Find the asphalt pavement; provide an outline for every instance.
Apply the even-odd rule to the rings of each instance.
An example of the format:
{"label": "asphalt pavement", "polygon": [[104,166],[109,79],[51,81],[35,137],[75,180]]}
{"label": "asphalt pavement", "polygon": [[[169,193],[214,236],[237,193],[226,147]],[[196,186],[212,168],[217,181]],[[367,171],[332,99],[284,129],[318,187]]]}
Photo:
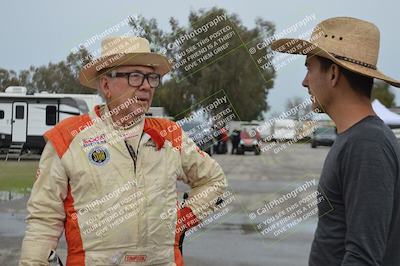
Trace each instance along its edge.
{"label": "asphalt pavement", "polygon": [[[275,266],[288,266],[307,265],[307,261],[317,220],[317,216],[310,207],[309,214],[303,212],[301,222],[293,223],[296,217],[293,206],[306,199],[311,199],[311,195],[316,190],[323,163],[329,148],[325,147],[311,149],[309,144],[292,144],[275,150],[270,149],[257,156],[252,153],[247,153],[243,155],[213,155],[214,159],[219,162],[228,178],[229,188],[229,196],[226,200],[225,205],[198,228],[188,233],[184,243],[184,252],[186,266],[209,265],[250,266],[268,265]],[[25,231],[26,203],[29,195],[7,195],[0,200],[0,265],[11,266],[18,264],[21,242]],[[57,252],[65,259],[66,249],[65,241],[62,236]],[[280,223],[273,222],[277,225],[272,231],[270,218],[281,214]],[[266,211],[269,203],[286,197],[283,202]],[[182,191],[187,189],[186,185],[179,184],[178,188]],[[282,222],[283,218],[290,216],[294,219]]]}

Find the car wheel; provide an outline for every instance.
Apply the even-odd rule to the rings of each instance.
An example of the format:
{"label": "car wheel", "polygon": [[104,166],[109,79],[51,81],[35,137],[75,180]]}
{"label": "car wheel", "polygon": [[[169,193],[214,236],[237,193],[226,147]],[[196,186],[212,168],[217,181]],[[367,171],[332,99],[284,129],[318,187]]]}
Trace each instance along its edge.
{"label": "car wheel", "polygon": [[317,144],[314,142],[311,143],[311,148],[317,148]]}

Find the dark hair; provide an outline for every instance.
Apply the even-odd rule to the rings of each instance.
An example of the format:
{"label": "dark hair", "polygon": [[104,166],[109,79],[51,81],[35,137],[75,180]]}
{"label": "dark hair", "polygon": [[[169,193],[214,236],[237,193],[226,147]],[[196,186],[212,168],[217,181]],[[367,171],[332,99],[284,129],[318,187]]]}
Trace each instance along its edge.
{"label": "dark hair", "polygon": [[[348,70],[340,66],[339,67],[341,72],[345,78],[346,78],[350,85],[354,90],[362,95],[366,96],[370,98],[371,97],[371,93],[373,86],[373,79],[372,77],[368,77]],[[317,56],[316,57],[320,63],[320,67],[322,71],[326,72],[331,66],[331,65],[335,63],[331,60],[323,57]]]}

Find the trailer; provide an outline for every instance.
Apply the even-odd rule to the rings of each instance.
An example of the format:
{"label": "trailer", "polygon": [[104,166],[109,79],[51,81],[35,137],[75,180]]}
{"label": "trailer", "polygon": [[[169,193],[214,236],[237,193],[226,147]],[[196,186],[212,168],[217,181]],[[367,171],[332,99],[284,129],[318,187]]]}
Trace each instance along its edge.
{"label": "trailer", "polygon": [[60,121],[68,117],[79,115],[86,113],[93,107],[88,105],[94,105],[101,100],[100,96],[96,95],[64,94],[54,94],[45,92],[37,93],[30,95],[26,93],[27,89],[23,87],[12,86],[14,87],[8,87],[4,93],[0,93],[0,149],[6,150],[7,154],[6,158],[20,156],[23,151],[36,152],[41,152],[45,145],[43,134],[50,129]]}
{"label": "trailer", "polygon": [[[19,158],[24,152],[33,153],[41,153],[45,145],[43,134],[63,119],[87,113],[97,105],[104,104],[104,100],[99,94],[63,94],[43,92],[31,94],[27,94],[27,88],[18,86],[7,87],[4,93],[0,93],[0,153],[6,153],[6,160],[9,158]],[[145,116],[160,117],[168,117],[164,107],[150,107]]]}

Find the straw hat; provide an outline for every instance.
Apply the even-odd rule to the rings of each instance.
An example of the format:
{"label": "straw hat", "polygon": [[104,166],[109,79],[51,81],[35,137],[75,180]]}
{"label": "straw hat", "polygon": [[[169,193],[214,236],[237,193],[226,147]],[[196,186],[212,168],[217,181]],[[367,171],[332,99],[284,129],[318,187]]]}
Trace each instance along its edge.
{"label": "straw hat", "polygon": [[380,39],[380,33],[378,28],[373,24],[369,22],[349,17],[335,17],[323,21],[315,27],[309,41],[298,39],[281,39],[274,41],[271,45],[272,49],[284,53],[310,55],[317,55],[329,59],[344,68],[357,73],[382,80],[396,87],[400,87],[400,81],[390,78],[379,71],[377,67]]}
{"label": "straw hat", "polygon": [[148,40],[140,37],[115,36],[117,37],[109,37],[102,40],[101,47],[101,56],[85,65],[80,71],[79,80],[82,85],[95,89],[97,88],[97,78],[101,70],[126,65],[135,65],[150,66],[154,68],[156,73],[163,75],[169,72],[171,68],[171,66],[166,57],[160,54],[150,52],[150,46]]}

